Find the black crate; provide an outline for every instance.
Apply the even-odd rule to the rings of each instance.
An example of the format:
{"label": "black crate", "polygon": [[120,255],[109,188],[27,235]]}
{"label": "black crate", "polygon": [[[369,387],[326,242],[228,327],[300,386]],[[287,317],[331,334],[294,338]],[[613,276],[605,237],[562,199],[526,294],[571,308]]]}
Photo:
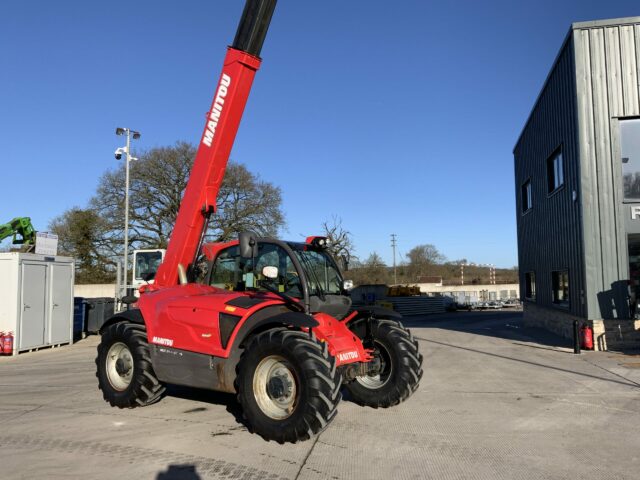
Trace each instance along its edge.
{"label": "black crate", "polygon": [[86,330],[90,333],[98,333],[103,324],[114,315],[115,302],[114,298],[106,297],[100,297],[98,298],[89,298],[85,299],[87,303],[87,315]]}

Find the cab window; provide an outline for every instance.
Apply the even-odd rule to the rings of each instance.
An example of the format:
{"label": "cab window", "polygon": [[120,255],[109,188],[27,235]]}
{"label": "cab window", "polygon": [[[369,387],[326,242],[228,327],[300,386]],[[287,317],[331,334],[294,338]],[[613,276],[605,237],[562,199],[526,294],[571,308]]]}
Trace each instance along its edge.
{"label": "cab window", "polygon": [[[230,247],[219,254],[213,264],[210,284],[215,287],[238,291],[249,289],[266,291],[267,289],[262,286],[264,282],[268,282],[275,289],[290,296],[298,298],[302,297],[302,289],[299,277],[291,259],[285,250],[278,245],[267,243],[260,243],[258,247],[258,254],[255,258],[255,269],[251,259],[244,259],[239,256],[239,246]],[[262,271],[267,266],[276,267],[278,271],[277,279],[269,279],[263,276]]]}
{"label": "cab window", "polygon": [[[255,272],[257,283],[256,287],[260,288],[260,282],[268,282],[279,291],[293,297],[302,298],[302,289],[299,277],[291,258],[283,248],[278,245],[265,243],[259,245],[259,250],[258,255],[255,260],[256,264]],[[274,279],[267,279],[262,274],[263,268],[267,266],[277,267],[278,271],[278,276]]]}
{"label": "cab window", "polygon": [[229,290],[240,290],[238,283],[241,279],[240,268],[241,259],[239,255],[239,247],[235,246],[224,250],[217,256],[212,266],[212,270],[209,285],[216,287]]}
{"label": "cab window", "polygon": [[135,280],[148,280],[154,277],[157,270],[162,261],[162,251],[139,252],[139,251],[134,253],[135,257]]}

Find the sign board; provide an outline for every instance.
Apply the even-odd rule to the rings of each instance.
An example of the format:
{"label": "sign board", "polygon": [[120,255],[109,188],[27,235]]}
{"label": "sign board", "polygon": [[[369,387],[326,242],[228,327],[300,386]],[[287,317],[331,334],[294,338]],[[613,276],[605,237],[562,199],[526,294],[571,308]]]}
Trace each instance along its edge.
{"label": "sign board", "polygon": [[58,239],[57,235],[44,232],[36,232],[35,252],[37,254],[50,255],[57,256]]}

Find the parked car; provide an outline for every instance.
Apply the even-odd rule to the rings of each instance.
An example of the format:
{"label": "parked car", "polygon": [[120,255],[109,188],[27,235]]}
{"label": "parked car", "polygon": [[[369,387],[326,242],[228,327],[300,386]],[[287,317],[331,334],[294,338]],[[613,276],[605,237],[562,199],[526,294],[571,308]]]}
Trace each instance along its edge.
{"label": "parked car", "polygon": [[476,305],[472,303],[456,303],[456,309],[459,310],[464,310],[471,311],[476,309]]}

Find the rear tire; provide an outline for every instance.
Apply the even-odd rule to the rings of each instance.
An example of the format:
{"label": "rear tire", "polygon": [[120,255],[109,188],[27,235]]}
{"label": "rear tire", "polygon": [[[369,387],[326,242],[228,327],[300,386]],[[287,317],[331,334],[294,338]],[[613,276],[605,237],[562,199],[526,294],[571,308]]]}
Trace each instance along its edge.
{"label": "rear tire", "polygon": [[337,406],[341,399],[341,376],[336,367],[335,358],[329,354],[327,344],[318,341],[314,334],[280,328],[257,334],[246,347],[237,368],[236,388],[245,420],[250,431],[258,434],[266,440],[274,440],[281,443],[306,440],[325,429],[337,414]]}
{"label": "rear tire", "polygon": [[[396,405],[404,401],[418,388],[419,382],[423,374],[422,366],[423,358],[418,349],[418,344],[410,332],[400,322],[384,319],[372,319],[371,324],[371,332],[374,339],[376,355],[380,357],[383,368],[380,375],[359,377],[345,386],[351,397],[357,404],[377,408],[385,408]],[[366,318],[349,324],[349,328],[362,340],[366,334]]]}
{"label": "rear tire", "polygon": [[121,322],[109,326],[102,334],[101,342],[98,346],[98,354],[96,360],[99,388],[103,393],[103,398],[112,406],[123,408],[130,408],[149,405],[159,400],[166,389],[163,384],[159,382],[153,370],[146,335],[146,329],[143,325]]}

